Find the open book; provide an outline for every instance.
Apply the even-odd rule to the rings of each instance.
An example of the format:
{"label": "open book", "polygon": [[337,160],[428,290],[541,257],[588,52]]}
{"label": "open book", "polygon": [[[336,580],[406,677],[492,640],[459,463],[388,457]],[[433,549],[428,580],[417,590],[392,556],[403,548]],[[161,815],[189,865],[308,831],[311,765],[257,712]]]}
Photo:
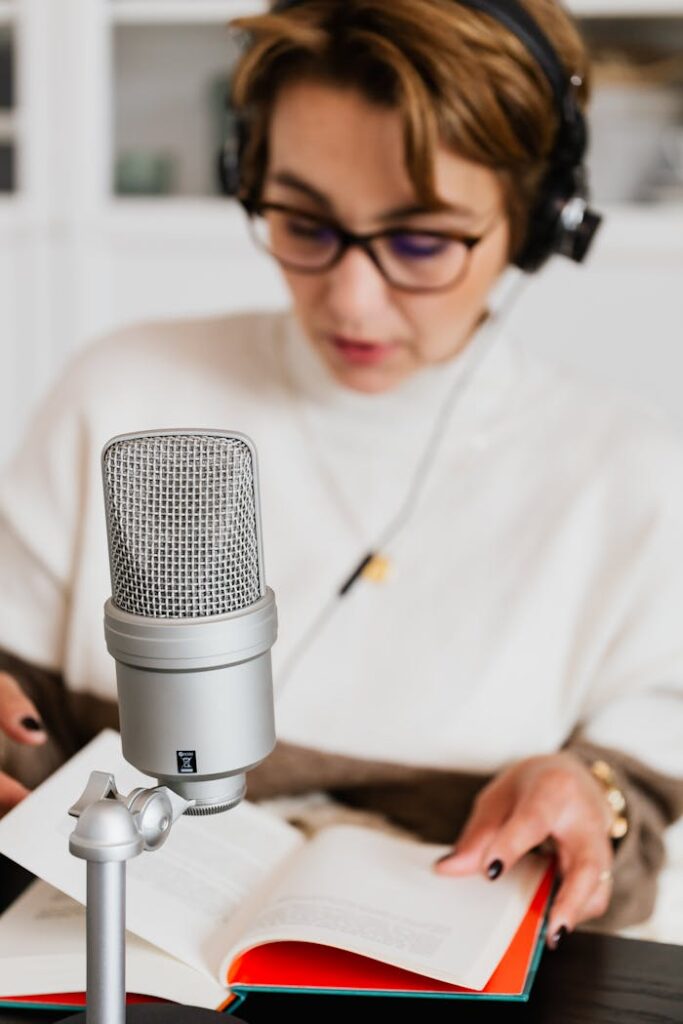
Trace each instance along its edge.
{"label": "open book", "polygon": [[[356,825],[331,825],[309,838],[270,810],[245,801],[227,813],[205,817],[180,817],[162,849],[143,853],[127,863],[127,992],[211,1008],[237,1005],[251,991],[270,990],[518,998],[527,998],[543,943],[544,920],[553,881],[548,859],[531,854],[495,883],[481,877],[449,878],[437,875],[431,865],[447,848],[408,840]],[[0,852],[39,877],[0,918],[0,1003],[67,1006],[85,989],[85,935],[84,916],[86,864],[69,853],[68,840],[75,823],[66,811],[81,794],[92,770],[112,772],[120,792],[154,784],[122,759],[119,734],[106,730],[0,821]]]}

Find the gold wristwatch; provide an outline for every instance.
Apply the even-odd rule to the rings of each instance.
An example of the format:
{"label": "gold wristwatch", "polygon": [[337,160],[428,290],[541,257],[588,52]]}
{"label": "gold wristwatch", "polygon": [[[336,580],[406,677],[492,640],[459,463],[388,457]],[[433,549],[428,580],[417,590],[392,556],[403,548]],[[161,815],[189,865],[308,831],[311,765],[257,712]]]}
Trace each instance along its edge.
{"label": "gold wristwatch", "polygon": [[607,801],[612,811],[612,821],[609,833],[610,838],[615,841],[622,839],[626,834],[629,826],[628,821],[626,799],[618,784],[614,770],[606,761],[599,759],[594,761],[588,766],[592,775],[601,785],[604,789]]}

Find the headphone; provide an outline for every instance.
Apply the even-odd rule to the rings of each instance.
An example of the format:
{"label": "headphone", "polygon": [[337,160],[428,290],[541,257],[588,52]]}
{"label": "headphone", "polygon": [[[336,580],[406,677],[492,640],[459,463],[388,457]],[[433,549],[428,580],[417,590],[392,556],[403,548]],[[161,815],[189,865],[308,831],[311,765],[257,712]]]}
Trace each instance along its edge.
{"label": "headphone", "polygon": [[[518,38],[538,64],[550,84],[559,118],[559,127],[549,169],[540,187],[538,197],[530,215],[527,236],[523,248],[514,261],[515,265],[529,273],[536,271],[556,252],[578,262],[583,262],[603,218],[589,206],[586,173],[584,164],[588,135],[585,119],[577,101],[576,91],[581,82],[576,76],[568,77],[555,49],[532,17],[517,0],[454,0],[463,6],[490,16],[503,25]],[[249,123],[246,117],[233,111],[229,121],[230,127],[219,155],[218,168],[219,182],[223,195],[235,198],[239,192],[241,180],[241,158],[248,140]],[[271,12],[279,14],[302,4],[307,0],[277,0]]]}

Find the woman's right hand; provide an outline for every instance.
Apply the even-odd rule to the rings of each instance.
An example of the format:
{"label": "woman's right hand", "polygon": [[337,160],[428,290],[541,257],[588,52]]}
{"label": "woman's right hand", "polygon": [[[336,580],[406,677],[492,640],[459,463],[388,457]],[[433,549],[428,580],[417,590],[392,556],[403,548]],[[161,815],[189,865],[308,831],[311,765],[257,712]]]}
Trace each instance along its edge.
{"label": "woman's right hand", "polygon": [[[47,738],[35,705],[26,695],[13,677],[5,672],[0,672],[0,731],[13,741],[29,746],[41,746]],[[20,802],[28,793],[26,787],[4,772],[0,772],[0,817]]]}

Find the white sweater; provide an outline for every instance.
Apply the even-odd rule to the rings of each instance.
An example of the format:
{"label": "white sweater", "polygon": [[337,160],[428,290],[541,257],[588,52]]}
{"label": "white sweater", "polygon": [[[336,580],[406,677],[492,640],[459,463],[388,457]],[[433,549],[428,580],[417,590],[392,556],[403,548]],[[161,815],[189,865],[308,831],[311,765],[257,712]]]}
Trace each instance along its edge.
{"label": "white sweater", "polygon": [[524,354],[504,334],[495,341],[454,410],[411,520],[385,551],[392,568],[384,583],[362,579],[334,608],[286,674],[290,658],[319,612],[393,518],[403,499],[446,393],[472,356],[420,373],[393,393],[368,397],[336,386],[288,314],[273,313],[136,325],[91,345],[72,362],[41,408],[0,485],[0,647],[63,673],[70,688],[115,697],[114,664],[104,645],[101,608],[111,592],[99,461],[103,444],[115,434],[162,427],[224,428],[248,434],[259,457],[266,578],[276,595],[280,627],[273,653],[277,734],[286,741],[353,756],[472,771],[493,771],[521,756],[558,749],[577,726],[595,743],[618,748],[670,775],[683,775],[683,450],[668,430],[614,396]]}

